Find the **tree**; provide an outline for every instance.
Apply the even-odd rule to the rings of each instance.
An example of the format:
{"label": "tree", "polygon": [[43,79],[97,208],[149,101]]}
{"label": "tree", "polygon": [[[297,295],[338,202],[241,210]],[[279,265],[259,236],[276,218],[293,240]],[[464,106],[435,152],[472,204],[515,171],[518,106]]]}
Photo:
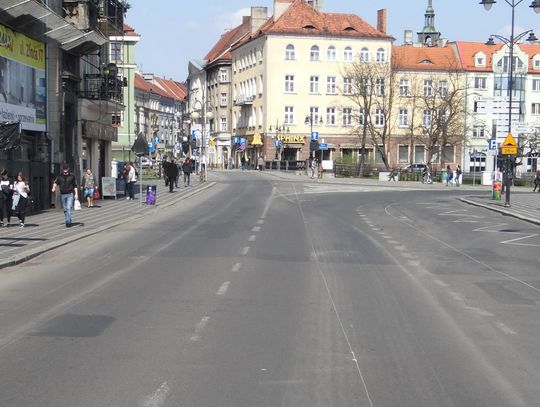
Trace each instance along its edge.
{"label": "tree", "polygon": [[349,113],[350,108],[350,123],[347,122],[348,116],[344,115],[344,125],[351,125],[351,134],[356,135],[360,141],[362,153],[360,159],[359,172],[363,175],[365,164],[365,154],[368,144],[372,146],[375,152],[379,154],[386,169],[390,168],[387,151],[388,143],[391,135],[393,111],[396,86],[395,82],[396,74],[390,63],[361,62],[357,60],[356,62],[347,66],[342,74],[346,81],[342,94],[346,102],[341,108]]}

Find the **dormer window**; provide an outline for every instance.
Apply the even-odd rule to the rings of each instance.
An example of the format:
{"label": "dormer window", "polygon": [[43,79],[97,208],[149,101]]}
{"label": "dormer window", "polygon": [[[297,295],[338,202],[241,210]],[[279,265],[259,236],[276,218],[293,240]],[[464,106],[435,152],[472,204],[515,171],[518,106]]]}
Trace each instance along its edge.
{"label": "dormer window", "polygon": [[485,67],[486,65],[486,57],[484,53],[480,52],[478,52],[474,57],[474,66],[477,67]]}
{"label": "dormer window", "polygon": [[305,25],[303,28],[306,29],[316,29],[316,27],[310,24]]}
{"label": "dormer window", "polygon": [[424,64],[429,65],[433,64],[433,62],[427,59],[423,60],[419,63],[421,64]]}
{"label": "dormer window", "polygon": [[540,69],[540,55],[538,54],[533,57],[533,62],[532,64],[534,69]]}
{"label": "dormer window", "polygon": [[355,28],[351,26],[348,26],[344,28],[344,31],[347,32],[355,32],[356,30]]}

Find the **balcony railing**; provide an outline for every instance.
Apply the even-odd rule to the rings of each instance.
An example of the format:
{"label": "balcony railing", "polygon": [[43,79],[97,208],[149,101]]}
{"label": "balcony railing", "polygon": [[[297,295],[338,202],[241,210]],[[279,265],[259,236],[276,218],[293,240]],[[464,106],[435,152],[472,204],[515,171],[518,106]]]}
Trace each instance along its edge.
{"label": "balcony railing", "polygon": [[99,74],[87,74],[84,78],[84,88],[81,92],[82,98],[115,102],[123,104],[123,81],[117,78],[106,78]]}
{"label": "balcony railing", "polygon": [[241,95],[237,96],[235,101],[235,105],[249,105],[253,104],[254,96],[252,95],[249,96],[245,95]]}

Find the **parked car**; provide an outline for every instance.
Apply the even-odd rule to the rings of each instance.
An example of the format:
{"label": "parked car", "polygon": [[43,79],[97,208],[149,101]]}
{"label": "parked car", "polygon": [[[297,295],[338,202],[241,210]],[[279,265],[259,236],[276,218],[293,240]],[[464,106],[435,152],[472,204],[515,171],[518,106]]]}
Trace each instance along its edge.
{"label": "parked car", "polygon": [[410,173],[419,173],[423,172],[427,165],[424,163],[413,163],[401,168],[401,172]]}

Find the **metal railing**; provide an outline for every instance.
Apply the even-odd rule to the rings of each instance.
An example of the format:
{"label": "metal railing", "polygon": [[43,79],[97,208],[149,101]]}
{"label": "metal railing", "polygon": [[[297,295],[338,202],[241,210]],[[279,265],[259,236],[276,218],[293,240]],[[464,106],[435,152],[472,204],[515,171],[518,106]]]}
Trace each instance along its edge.
{"label": "metal railing", "polygon": [[84,78],[83,89],[81,92],[81,97],[88,99],[111,101],[119,103],[123,103],[123,81],[117,78],[105,78],[99,74],[86,74]]}

